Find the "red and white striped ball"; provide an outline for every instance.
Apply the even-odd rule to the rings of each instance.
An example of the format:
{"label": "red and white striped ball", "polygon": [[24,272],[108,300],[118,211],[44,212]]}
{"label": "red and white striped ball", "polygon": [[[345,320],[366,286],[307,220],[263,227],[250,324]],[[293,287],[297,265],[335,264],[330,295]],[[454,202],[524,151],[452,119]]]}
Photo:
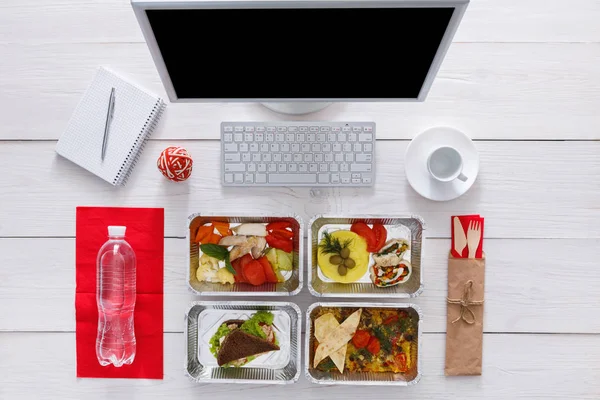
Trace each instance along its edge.
{"label": "red and white striped ball", "polygon": [[185,148],[176,146],[171,146],[162,151],[157,161],[157,167],[165,177],[172,181],[177,182],[185,181],[191,176],[193,163],[191,156]]}

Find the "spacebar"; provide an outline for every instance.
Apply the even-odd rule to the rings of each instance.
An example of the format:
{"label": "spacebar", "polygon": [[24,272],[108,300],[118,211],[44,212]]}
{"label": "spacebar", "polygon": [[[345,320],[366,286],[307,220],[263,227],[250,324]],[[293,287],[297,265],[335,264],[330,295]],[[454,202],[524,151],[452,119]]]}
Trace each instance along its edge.
{"label": "spacebar", "polygon": [[317,179],[317,174],[269,174],[269,183],[286,184],[293,184],[312,183],[316,183]]}

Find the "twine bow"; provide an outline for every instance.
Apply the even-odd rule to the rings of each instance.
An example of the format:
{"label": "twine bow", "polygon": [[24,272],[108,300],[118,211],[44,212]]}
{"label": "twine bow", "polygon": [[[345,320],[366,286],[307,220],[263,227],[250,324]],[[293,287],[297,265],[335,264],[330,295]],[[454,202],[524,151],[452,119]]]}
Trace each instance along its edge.
{"label": "twine bow", "polygon": [[[452,321],[453,324],[457,322],[461,319],[465,321],[466,323],[471,324],[475,323],[476,319],[475,315],[470,306],[477,305],[482,305],[485,301],[475,301],[471,300],[472,294],[472,290],[473,282],[474,281],[470,280],[465,283],[464,288],[463,297],[460,299],[453,299],[447,298],[447,302],[450,304],[459,304],[461,308],[460,316]],[[471,319],[467,318],[467,314],[470,314],[470,318]]]}

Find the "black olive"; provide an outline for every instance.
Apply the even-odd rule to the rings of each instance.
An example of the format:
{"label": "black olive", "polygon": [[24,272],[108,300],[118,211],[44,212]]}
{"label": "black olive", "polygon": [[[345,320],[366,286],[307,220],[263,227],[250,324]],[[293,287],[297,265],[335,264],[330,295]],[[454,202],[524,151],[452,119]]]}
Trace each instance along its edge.
{"label": "black olive", "polygon": [[408,334],[404,336],[404,339],[407,341],[411,342],[413,340],[413,336],[410,334]]}

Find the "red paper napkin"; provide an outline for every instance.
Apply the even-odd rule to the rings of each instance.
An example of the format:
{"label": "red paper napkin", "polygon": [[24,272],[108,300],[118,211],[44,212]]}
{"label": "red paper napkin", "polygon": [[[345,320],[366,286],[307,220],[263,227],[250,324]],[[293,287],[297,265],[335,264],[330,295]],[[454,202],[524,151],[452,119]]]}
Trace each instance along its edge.
{"label": "red paper napkin", "polygon": [[[466,238],[467,236],[468,229],[471,222],[479,222],[481,233],[481,238],[477,249],[475,254],[475,258],[482,258],[483,252],[484,230],[484,218],[479,215],[460,215],[458,217],[460,222],[462,226]],[[465,247],[462,254],[458,254],[455,250],[455,246],[454,245],[455,241],[454,220],[455,216],[451,216],[451,253],[454,257],[459,258],[467,258],[469,253],[468,250],[468,246]]]}
{"label": "red paper napkin", "polygon": [[[99,378],[132,378],[163,379],[163,299],[164,209],[157,208],[77,207],[76,218],[76,297],[75,301],[76,317],[77,376]],[[134,363],[117,368],[111,365],[104,367],[98,363],[95,350],[98,321],[98,314],[96,300],[96,257],[101,247],[108,239],[108,225],[122,225],[127,227],[125,239],[132,247],[137,257],[136,282],[136,304],[134,314],[134,325],[137,347]]]}

